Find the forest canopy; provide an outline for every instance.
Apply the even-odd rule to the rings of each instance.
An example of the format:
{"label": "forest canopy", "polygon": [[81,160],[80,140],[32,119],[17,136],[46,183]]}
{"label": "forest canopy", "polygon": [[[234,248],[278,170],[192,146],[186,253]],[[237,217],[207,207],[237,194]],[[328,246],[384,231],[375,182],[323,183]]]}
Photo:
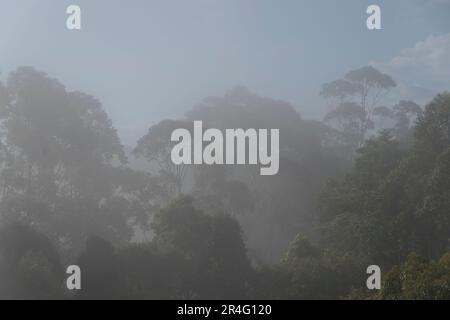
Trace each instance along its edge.
{"label": "forest canopy", "polygon": [[[450,93],[444,91],[423,107],[406,99],[388,107],[383,100],[386,93],[397,85],[394,79],[372,67],[367,66],[348,72],[343,78],[324,84],[319,94],[329,102],[330,108],[323,121],[304,119],[292,105],[284,101],[260,96],[243,87],[235,87],[222,96],[206,98],[177,119],[166,119],[154,125],[130,148],[124,147],[102,103],[92,95],[68,90],[60,81],[31,67],[19,67],[0,82],[0,299],[399,299],[450,299]],[[173,165],[170,160],[170,134],[176,127],[190,130],[194,121],[202,121],[206,128],[278,128],[280,133],[280,170],[276,176],[260,176],[258,166]],[[73,293],[64,288],[65,266],[77,264],[83,271],[83,290]],[[374,292],[366,288],[366,267],[374,263],[383,269],[382,290]],[[381,127],[379,119],[388,120]],[[136,166],[138,159],[145,165]]]}

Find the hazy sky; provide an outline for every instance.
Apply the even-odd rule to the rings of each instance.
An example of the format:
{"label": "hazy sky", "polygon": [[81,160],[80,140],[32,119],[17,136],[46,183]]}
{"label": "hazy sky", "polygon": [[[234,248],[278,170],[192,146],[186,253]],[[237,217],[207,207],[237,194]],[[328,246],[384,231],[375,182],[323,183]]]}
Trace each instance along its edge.
{"label": "hazy sky", "polygon": [[[178,117],[194,104],[206,96],[220,94],[239,84],[261,95],[285,100],[293,104],[304,117],[318,117],[322,112],[318,92],[321,84],[339,77],[349,70],[370,63],[391,74],[400,84],[398,94],[402,97],[425,99],[435,92],[450,88],[450,0],[327,0],[156,0],[81,0],[77,1],[31,0],[0,0],[0,69],[4,75],[19,65],[31,65],[58,78],[71,90],[80,90],[94,95],[101,100],[126,144],[131,144],[147,131],[148,126],[164,118]],[[70,4],[79,4],[82,9],[82,31],[68,31],[65,26],[65,9]],[[382,9],[382,31],[367,31],[365,10],[369,4],[379,4]]]}

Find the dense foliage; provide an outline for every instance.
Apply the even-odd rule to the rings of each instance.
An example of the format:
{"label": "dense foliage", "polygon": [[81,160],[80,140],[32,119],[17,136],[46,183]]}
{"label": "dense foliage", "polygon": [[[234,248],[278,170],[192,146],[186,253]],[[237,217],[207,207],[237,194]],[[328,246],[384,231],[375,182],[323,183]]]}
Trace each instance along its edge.
{"label": "dense foliage", "polygon": [[[68,91],[59,81],[29,67],[21,67],[9,75],[4,84],[0,82],[0,298],[40,299],[63,298],[86,299],[110,298],[161,299],[230,299],[253,298],[278,299],[450,299],[450,93],[439,94],[423,109],[411,101],[401,101],[391,108],[378,106],[379,100],[369,101],[372,92],[383,93],[396,85],[394,80],[371,67],[351,71],[342,79],[324,85],[321,94],[334,103],[324,122],[302,119],[296,110],[286,102],[258,96],[239,86],[222,97],[209,97],[196,106],[182,119],[166,120],[154,125],[138,142],[133,152],[127,154],[107,114],[98,100],[84,93]],[[256,166],[175,167],[170,162],[170,133],[175,128],[190,128],[193,120],[202,120],[205,126],[220,128],[280,128],[280,173],[273,177],[261,177]],[[78,264],[83,271],[82,290],[74,293],[65,288],[65,265]],[[379,265],[383,271],[381,291],[372,292],[366,288],[366,267],[373,264]],[[389,118],[390,126],[376,127],[376,117]],[[145,167],[134,166],[137,157],[145,160]]]}

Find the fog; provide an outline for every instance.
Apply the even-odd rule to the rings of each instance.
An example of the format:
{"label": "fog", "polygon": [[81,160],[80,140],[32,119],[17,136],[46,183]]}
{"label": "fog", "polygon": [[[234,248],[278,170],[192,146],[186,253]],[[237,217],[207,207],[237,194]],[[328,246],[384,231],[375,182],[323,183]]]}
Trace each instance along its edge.
{"label": "fog", "polygon": [[[0,15],[0,299],[449,299],[450,179],[450,125],[450,1],[378,1],[382,11],[382,30],[368,30],[366,9],[371,1],[348,0],[337,6],[330,1],[137,1],[77,1],[81,11],[81,30],[66,29],[68,1],[2,1]],[[258,140],[265,131],[272,162],[279,161],[269,175],[262,174],[261,144],[254,144],[259,156],[243,155],[241,164],[174,164],[174,130],[182,129],[193,138],[192,156],[195,152],[195,123],[201,122],[204,128],[224,132],[234,129],[253,130]],[[378,265],[384,272],[382,289],[374,291],[366,288],[367,266]],[[67,285],[67,266],[80,266],[82,289],[71,290]],[[410,273],[417,283],[402,282],[402,272]],[[223,156],[230,152],[223,143]]]}

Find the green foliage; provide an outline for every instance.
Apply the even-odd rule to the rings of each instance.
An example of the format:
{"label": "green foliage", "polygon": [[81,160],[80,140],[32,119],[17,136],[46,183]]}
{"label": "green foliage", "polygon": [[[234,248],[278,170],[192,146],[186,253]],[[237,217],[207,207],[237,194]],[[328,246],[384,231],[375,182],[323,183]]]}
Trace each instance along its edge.
{"label": "green foliage", "polygon": [[383,299],[397,299],[420,300],[446,300],[450,299],[450,253],[447,253],[437,261],[432,261],[422,258],[415,254],[410,254],[402,265],[394,268],[389,271],[384,282],[383,289],[378,296]]}
{"label": "green foliage", "polygon": [[437,261],[425,259],[412,252],[401,265],[395,266],[388,271],[383,279],[382,290],[376,293],[361,289],[352,293],[351,298],[356,299],[374,299],[397,300],[446,300],[450,299],[450,253],[446,253]]}
{"label": "green foliage", "polygon": [[265,267],[259,269],[257,275],[257,280],[254,286],[256,293],[255,297],[266,299],[298,299],[302,300],[321,299],[338,299],[346,294],[350,288],[351,284],[348,278],[350,264],[346,261],[341,261],[327,252],[314,245],[303,236],[299,234],[290,245],[284,257],[279,264],[269,268]]}
{"label": "green foliage", "polygon": [[[0,184],[0,298],[33,299],[68,298],[64,293],[64,274],[60,261],[79,264],[82,269],[82,290],[74,296],[81,299],[235,299],[248,298],[271,299],[449,299],[450,178],[450,93],[440,94],[423,109],[412,101],[401,101],[392,108],[379,105],[380,99],[396,82],[370,66],[349,72],[344,78],[324,85],[321,94],[335,103],[325,120],[330,124],[302,119],[294,107],[285,102],[259,96],[242,87],[237,87],[221,97],[208,97],[189,112],[186,120],[165,120],[151,127],[138,142],[133,154],[150,162],[148,173],[127,167],[125,153],[110,119],[98,99],[80,92],[69,92],[59,81],[29,67],[21,67],[10,74],[6,84],[0,83]],[[174,166],[170,160],[170,133],[176,128],[189,127],[190,120],[201,120],[208,126],[219,128],[280,128],[280,173],[272,178],[261,177],[253,167],[197,167],[188,173],[188,168]],[[378,264],[385,270],[382,292],[369,292],[364,288],[367,265]],[[377,126],[376,119],[390,119],[393,126],[366,140]],[[191,191],[191,196],[180,195],[185,190]]]}
{"label": "green foliage", "polygon": [[[445,115],[450,95],[440,95],[427,106],[417,125],[414,145],[406,151],[401,150],[398,144],[386,133],[382,133],[378,138],[367,141],[364,147],[360,149],[353,169],[342,182],[331,184],[322,196],[321,213],[324,222],[322,244],[336,254],[356,256],[361,268],[375,262],[385,268],[390,268],[394,265],[402,262],[412,251],[428,258],[437,258],[447,250],[450,236],[449,167],[450,140],[446,141]],[[436,121],[441,124],[436,126]]]}

